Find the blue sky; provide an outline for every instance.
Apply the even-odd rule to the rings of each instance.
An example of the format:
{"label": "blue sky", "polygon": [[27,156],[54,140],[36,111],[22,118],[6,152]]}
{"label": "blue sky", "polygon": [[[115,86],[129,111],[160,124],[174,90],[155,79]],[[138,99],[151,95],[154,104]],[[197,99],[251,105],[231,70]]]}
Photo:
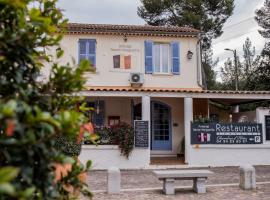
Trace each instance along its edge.
{"label": "blue sky", "polygon": [[[137,15],[137,7],[141,5],[140,0],[60,0],[59,7],[64,10],[65,15],[69,20],[70,22],[108,24],[138,24],[142,25],[146,23]],[[254,19],[254,11],[263,5],[264,0],[235,0],[235,8],[234,13],[227,21],[224,25],[224,34],[213,42],[213,47],[214,57],[221,59],[216,69],[219,73],[220,68],[227,57],[232,57],[232,53],[224,51],[224,48],[229,48],[236,49],[240,57],[243,53],[242,50],[242,46],[246,38],[249,37],[256,48],[256,53],[259,54],[264,45],[265,41],[258,33],[258,26]]]}

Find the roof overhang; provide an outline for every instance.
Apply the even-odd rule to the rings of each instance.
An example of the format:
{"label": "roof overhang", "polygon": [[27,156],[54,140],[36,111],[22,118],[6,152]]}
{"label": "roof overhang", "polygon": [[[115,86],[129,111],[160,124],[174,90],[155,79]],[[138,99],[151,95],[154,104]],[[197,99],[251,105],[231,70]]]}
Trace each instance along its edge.
{"label": "roof overhang", "polygon": [[145,96],[156,97],[179,98],[202,98],[209,99],[222,104],[227,105],[236,105],[246,103],[256,102],[261,101],[270,100],[270,91],[221,91],[201,90],[200,88],[196,89],[174,88],[143,88],[121,87],[111,87],[101,86],[99,87],[90,87],[86,90],[79,92],[79,95],[85,96],[108,97],[140,97]]}
{"label": "roof overhang", "polygon": [[200,31],[197,30],[192,28],[187,27],[165,26],[161,26],[139,25],[123,25],[101,24],[89,24],[73,23],[69,23],[67,26],[66,34],[72,34],[70,35],[79,34],[87,34],[110,35],[115,35],[138,36],[150,36],[173,37],[198,37]]}

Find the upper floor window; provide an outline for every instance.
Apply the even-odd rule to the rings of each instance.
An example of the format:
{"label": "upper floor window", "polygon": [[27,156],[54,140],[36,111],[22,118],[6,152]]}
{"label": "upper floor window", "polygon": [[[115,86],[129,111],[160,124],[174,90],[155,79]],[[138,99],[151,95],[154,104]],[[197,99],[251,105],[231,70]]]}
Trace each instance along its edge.
{"label": "upper floor window", "polygon": [[154,63],[153,69],[154,67],[154,73],[169,73],[171,72],[170,67],[171,62],[170,61],[170,44],[166,44],[156,43],[154,45],[153,59]]}
{"label": "upper floor window", "polygon": [[79,39],[79,62],[84,59],[89,60],[90,64],[95,67],[96,65],[96,40],[94,39]]}
{"label": "upper floor window", "polygon": [[154,73],[158,73],[169,74],[169,73],[176,74],[180,74],[180,47],[179,42],[163,43],[155,43],[152,41],[145,41],[145,73],[150,74]]}

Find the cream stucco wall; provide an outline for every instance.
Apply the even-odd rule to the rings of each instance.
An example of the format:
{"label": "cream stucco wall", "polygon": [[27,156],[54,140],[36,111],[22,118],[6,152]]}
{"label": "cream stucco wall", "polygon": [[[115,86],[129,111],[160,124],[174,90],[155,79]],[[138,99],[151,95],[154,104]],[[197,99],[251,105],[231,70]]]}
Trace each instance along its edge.
{"label": "cream stucco wall", "polygon": [[[128,36],[127,42],[124,41],[122,36],[105,35],[66,35],[61,42],[62,49],[66,52],[62,58],[61,57],[60,63],[72,62],[73,58],[77,64],[78,62],[78,43],[79,39],[96,39],[96,73],[87,73],[88,80],[87,83],[88,86],[130,86],[129,79],[130,72],[135,72],[144,73],[144,82],[143,87],[152,87],[175,88],[199,88],[197,81],[197,58],[196,52],[197,38],[185,37],[181,38],[165,37],[148,37]],[[162,42],[169,43],[173,41],[179,41],[180,45],[180,75],[175,75],[169,74],[165,75],[149,74],[145,74],[144,63],[144,40],[151,40],[155,42]],[[122,54],[131,55],[132,65],[132,69],[113,69],[113,55],[117,55]],[[186,55],[188,50],[192,51],[194,54],[192,59],[188,60]]]}

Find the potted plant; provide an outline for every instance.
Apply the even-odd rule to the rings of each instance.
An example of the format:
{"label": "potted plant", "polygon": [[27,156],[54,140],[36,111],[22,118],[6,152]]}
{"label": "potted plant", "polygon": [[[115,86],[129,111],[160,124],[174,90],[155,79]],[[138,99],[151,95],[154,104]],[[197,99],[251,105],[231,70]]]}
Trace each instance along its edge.
{"label": "potted plant", "polygon": [[134,130],[132,126],[124,122],[121,122],[120,124],[110,127],[110,133],[109,131],[111,141],[113,144],[117,144],[119,147],[121,154],[127,158],[129,158],[130,154],[132,151],[134,147]]}

